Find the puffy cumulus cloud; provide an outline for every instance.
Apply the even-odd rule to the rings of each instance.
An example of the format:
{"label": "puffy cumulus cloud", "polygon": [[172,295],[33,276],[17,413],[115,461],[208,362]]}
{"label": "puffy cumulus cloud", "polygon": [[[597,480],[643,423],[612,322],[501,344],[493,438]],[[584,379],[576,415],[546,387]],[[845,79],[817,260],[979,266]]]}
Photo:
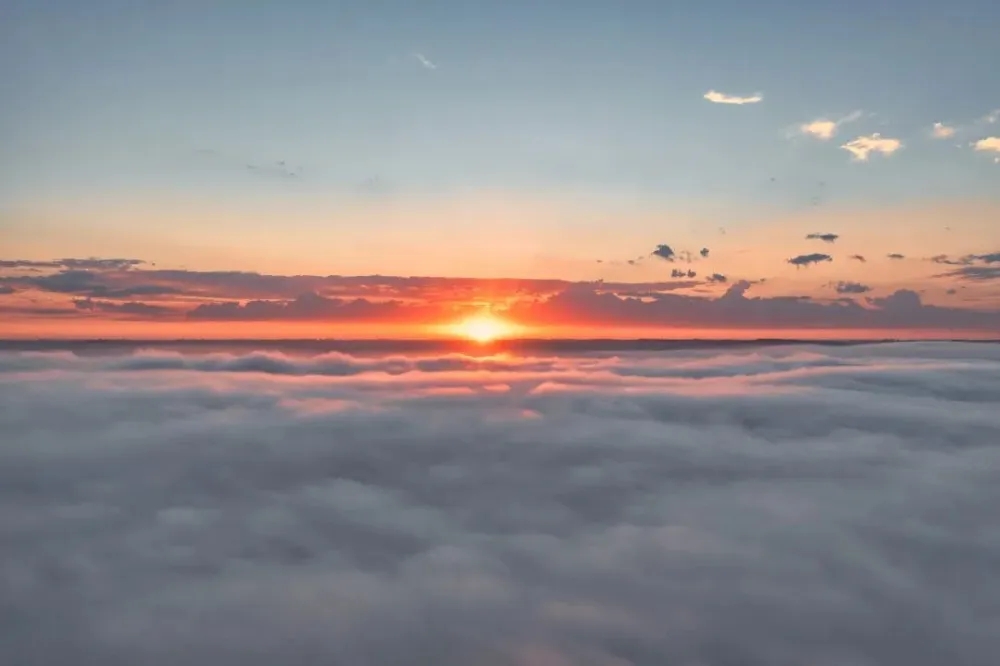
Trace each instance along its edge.
{"label": "puffy cumulus cloud", "polygon": [[944,139],[953,137],[956,132],[956,128],[940,122],[935,122],[932,127],[931,131],[933,138]]}
{"label": "puffy cumulus cloud", "polygon": [[703,98],[713,103],[731,105],[743,105],[760,103],[763,99],[762,93],[755,93],[749,96],[745,96],[731,95],[720,92],[713,89],[704,94]]}
{"label": "puffy cumulus cloud", "polygon": [[889,156],[904,147],[900,139],[883,137],[878,132],[865,136],[859,136],[840,147],[853,155],[853,161],[866,162],[873,153]]}
{"label": "puffy cumulus cloud", "polygon": [[676,259],[676,252],[668,245],[664,244],[660,244],[651,252],[651,256],[655,256],[661,259],[672,262]]}
{"label": "puffy cumulus cloud", "polygon": [[0,558],[1,662],[15,664],[441,664],[983,664],[996,661],[999,538],[994,513],[1000,499],[1000,413],[1000,350],[987,344],[745,347],[531,357],[393,357],[141,353],[97,356],[56,353],[0,353],[0,522],[5,544]]}
{"label": "puffy cumulus cloud", "polygon": [[819,118],[812,121],[800,124],[797,129],[799,133],[824,141],[830,140],[834,137],[841,125],[860,119],[863,114],[861,111],[856,111],[841,118],[835,120],[827,118]]}
{"label": "puffy cumulus cloud", "polygon": [[993,152],[1000,153],[1000,137],[988,137],[978,140],[974,144],[974,150],[982,152]]}

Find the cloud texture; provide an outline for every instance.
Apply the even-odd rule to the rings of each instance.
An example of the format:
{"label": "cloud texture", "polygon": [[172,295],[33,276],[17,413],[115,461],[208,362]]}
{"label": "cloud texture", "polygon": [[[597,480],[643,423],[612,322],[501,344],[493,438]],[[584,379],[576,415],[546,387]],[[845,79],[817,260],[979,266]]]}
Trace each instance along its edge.
{"label": "cloud texture", "polygon": [[915,343],[877,346],[794,346],[545,357],[387,356],[141,352],[133,354],[0,353],[0,618],[0,662],[14,664],[481,664],[962,665],[993,665],[1000,642],[1000,535],[994,511],[1000,502],[1000,347],[985,344]]}

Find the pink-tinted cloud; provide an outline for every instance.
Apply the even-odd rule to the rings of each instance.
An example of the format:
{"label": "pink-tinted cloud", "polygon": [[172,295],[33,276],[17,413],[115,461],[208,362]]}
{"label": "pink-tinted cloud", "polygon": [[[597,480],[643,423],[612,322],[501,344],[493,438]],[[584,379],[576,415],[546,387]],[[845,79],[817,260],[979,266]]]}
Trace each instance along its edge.
{"label": "pink-tinted cloud", "polygon": [[[815,294],[751,295],[753,282],[718,270],[708,270],[700,279],[694,270],[671,269],[672,280],[636,283],[517,279],[497,280],[443,277],[271,275],[247,272],[169,270],[137,268],[139,261],[90,259],[47,262],[5,261],[0,276],[0,311],[12,318],[97,318],[157,322],[342,322],[437,325],[487,309],[529,326],[572,326],[584,332],[608,328],[785,329],[952,329],[976,331],[998,330],[1000,310],[971,309],[928,304],[916,290],[895,288],[867,300],[827,299],[821,286]],[[955,270],[940,277],[983,283],[996,278],[995,253],[969,254],[953,261],[937,258],[937,263],[957,263]],[[840,296],[856,296],[873,290],[868,284],[859,291],[861,264],[839,265],[836,279]],[[833,262],[832,255],[813,253],[794,257],[787,262],[801,267]],[[660,246],[658,256],[672,259],[678,256],[669,246]]]}

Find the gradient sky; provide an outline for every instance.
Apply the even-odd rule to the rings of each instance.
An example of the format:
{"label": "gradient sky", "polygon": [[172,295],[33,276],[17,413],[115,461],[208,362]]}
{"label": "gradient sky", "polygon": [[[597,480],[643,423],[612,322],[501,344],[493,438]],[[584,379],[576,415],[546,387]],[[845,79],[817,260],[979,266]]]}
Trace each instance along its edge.
{"label": "gradient sky", "polygon": [[[883,298],[904,289],[939,307],[1000,309],[1000,193],[1000,6],[991,0],[846,2],[395,2],[282,2],[5,0],[0,9],[0,257],[12,262],[70,257],[133,257],[170,270],[257,272],[276,275],[417,275],[653,283],[672,279],[674,270],[695,270],[699,281],[681,294],[717,298],[735,282],[748,281],[753,297]],[[26,282],[25,266],[9,266],[0,306],[23,319],[44,318],[31,304],[53,310],[57,293]],[[679,253],[710,247],[709,258],[665,261],[650,254],[661,243]],[[842,146],[866,137],[886,149],[860,159]],[[803,268],[787,260],[814,252],[833,258]],[[742,104],[715,103],[708,92],[748,99]],[[267,298],[219,290],[204,298]],[[809,233],[834,233],[834,243],[805,239]],[[836,293],[840,283],[858,283],[868,289]]]}

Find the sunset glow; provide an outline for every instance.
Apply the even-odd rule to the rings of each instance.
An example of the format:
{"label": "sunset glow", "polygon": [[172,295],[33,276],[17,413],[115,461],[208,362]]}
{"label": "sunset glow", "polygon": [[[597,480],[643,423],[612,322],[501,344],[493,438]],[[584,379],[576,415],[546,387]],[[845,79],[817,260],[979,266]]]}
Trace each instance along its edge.
{"label": "sunset glow", "polygon": [[454,325],[451,330],[456,335],[480,343],[487,343],[495,340],[514,337],[521,333],[521,327],[488,314],[484,314],[468,318]]}

